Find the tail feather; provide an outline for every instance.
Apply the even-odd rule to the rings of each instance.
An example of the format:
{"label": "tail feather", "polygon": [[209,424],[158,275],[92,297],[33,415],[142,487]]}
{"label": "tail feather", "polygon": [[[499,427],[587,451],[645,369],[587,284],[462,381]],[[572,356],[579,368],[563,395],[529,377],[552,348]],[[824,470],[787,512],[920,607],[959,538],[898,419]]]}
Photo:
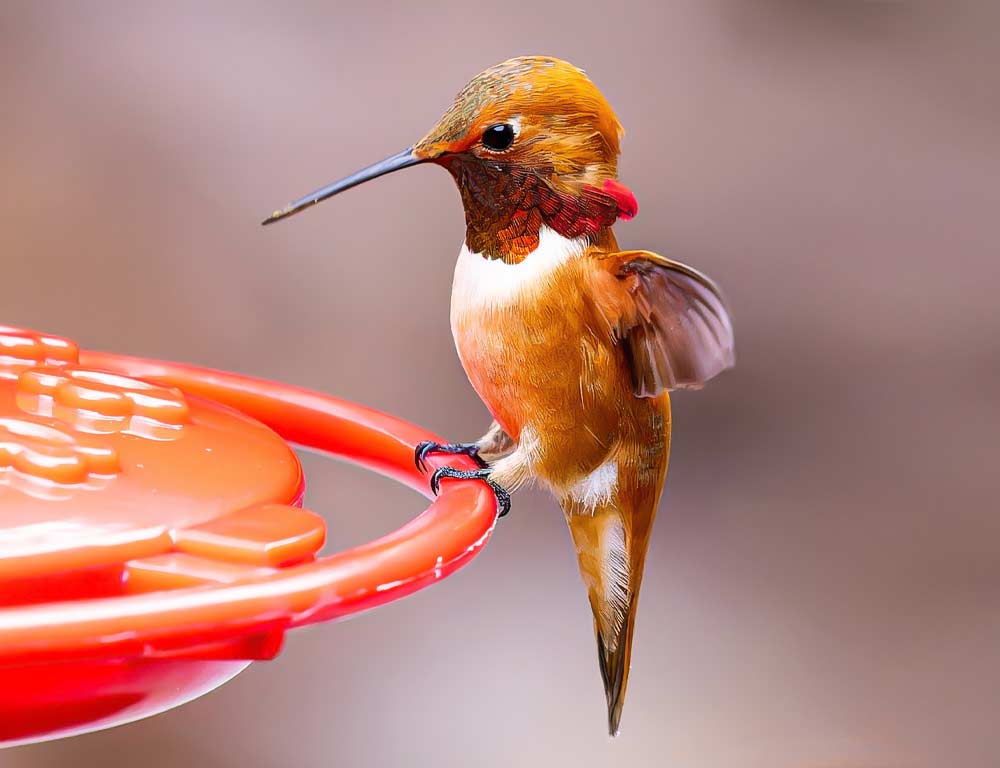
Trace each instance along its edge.
{"label": "tail feather", "polygon": [[609,733],[612,737],[618,735],[627,686],[630,663],[632,639],[632,630],[634,626],[634,608],[630,608],[626,615],[625,622],[616,636],[607,640],[601,630],[595,627],[598,650],[598,661],[606,695]]}
{"label": "tail feather", "polygon": [[640,519],[618,498],[588,514],[583,513],[572,503],[565,504],[564,509],[577,550],[581,575],[587,588],[593,613],[599,665],[606,694],[609,732],[613,737],[618,733],[628,680],[637,602],[648,544],[649,529],[655,509],[655,503],[641,505]]}

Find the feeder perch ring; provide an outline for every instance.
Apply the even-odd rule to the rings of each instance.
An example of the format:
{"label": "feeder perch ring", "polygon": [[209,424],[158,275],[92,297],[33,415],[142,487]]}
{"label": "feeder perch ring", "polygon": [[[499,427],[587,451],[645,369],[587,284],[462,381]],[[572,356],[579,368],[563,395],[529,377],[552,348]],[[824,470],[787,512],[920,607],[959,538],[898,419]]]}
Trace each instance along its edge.
{"label": "feeder perch ring", "polygon": [[[274,658],[287,630],[310,623],[334,620],[393,601],[444,578],[474,558],[491,535],[498,511],[492,491],[480,481],[449,481],[435,499],[412,457],[417,442],[438,438],[400,419],[317,392],[211,369],[83,350],[68,339],[0,325],[0,747],[105,728],[162,711],[216,688],[255,660]],[[398,480],[433,500],[426,510],[400,528],[374,541],[329,555],[316,555],[326,538],[324,519],[302,507],[304,480],[300,463],[289,443],[323,452]],[[430,470],[446,464],[465,469],[477,466],[464,456],[431,456]]]}

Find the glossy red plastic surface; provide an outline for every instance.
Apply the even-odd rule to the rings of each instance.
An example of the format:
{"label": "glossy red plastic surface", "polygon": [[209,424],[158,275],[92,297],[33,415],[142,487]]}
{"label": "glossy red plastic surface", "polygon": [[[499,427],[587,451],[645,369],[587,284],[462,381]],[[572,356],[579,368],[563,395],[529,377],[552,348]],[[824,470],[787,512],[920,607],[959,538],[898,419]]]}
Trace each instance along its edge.
{"label": "glossy red plastic surface", "polygon": [[[426,476],[413,467],[413,445],[434,436],[393,417],[314,392],[212,370],[79,350],[71,341],[0,326],[0,744],[49,738],[132,720],[186,701],[227,680],[252,660],[274,657],[288,628],[340,617],[402,597],[451,573],[475,555],[492,532],[496,510],[492,493],[480,482],[449,482],[428,509],[402,528],[366,545],[316,559],[326,534],[322,518],[301,508],[303,481],[299,461],[285,440],[345,458],[394,478],[430,497]],[[465,458],[450,463],[469,467]]]}

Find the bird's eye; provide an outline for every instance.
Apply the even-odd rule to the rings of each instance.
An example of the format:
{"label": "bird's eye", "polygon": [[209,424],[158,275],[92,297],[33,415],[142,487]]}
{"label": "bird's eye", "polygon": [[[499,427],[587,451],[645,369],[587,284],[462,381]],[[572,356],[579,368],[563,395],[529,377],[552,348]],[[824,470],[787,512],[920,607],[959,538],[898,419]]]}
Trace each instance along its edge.
{"label": "bird's eye", "polygon": [[482,142],[485,147],[493,151],[500,152],[507,150],[511,145],[515,137],[515,133],[514,126],[508,123],[503,123],[490,126],[484,132],[482,138]]}

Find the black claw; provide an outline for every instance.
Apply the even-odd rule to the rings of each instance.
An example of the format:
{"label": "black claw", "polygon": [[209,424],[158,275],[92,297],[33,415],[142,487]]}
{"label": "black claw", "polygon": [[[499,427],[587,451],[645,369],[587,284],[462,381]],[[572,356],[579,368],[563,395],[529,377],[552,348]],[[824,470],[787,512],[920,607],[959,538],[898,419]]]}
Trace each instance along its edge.
{"label": "black claw", "polygon": [[430,488],[435,495],[439,494],[441,478],[466,479],[478,479],[484,481],[493,491],[496,498],[498,513],[498,517],[504,517],[509,513],[511,506],[510,495],[507,490],[489,478],[489,469],[485,467],[477,470],[461,470],[448,466],[436,469],[430,479]]}
{"label": "black claw", "polygon": [[440,474],[444,468],[440,468],[432,474],[429,483],[430,488],[432,492],[435,496],[439,495],[440,487]]}
{"label": "black claw", "polygon": [[478,446],[474,443],[438,443],[431,441],[422,441],[415,446],[414,457],[415,465],[422,472],[427,471],[427,457],[433,453],[443,453],[455,455],[468,455],[482,467],[487,467],[486,462],[482,460],[478,454]]}

